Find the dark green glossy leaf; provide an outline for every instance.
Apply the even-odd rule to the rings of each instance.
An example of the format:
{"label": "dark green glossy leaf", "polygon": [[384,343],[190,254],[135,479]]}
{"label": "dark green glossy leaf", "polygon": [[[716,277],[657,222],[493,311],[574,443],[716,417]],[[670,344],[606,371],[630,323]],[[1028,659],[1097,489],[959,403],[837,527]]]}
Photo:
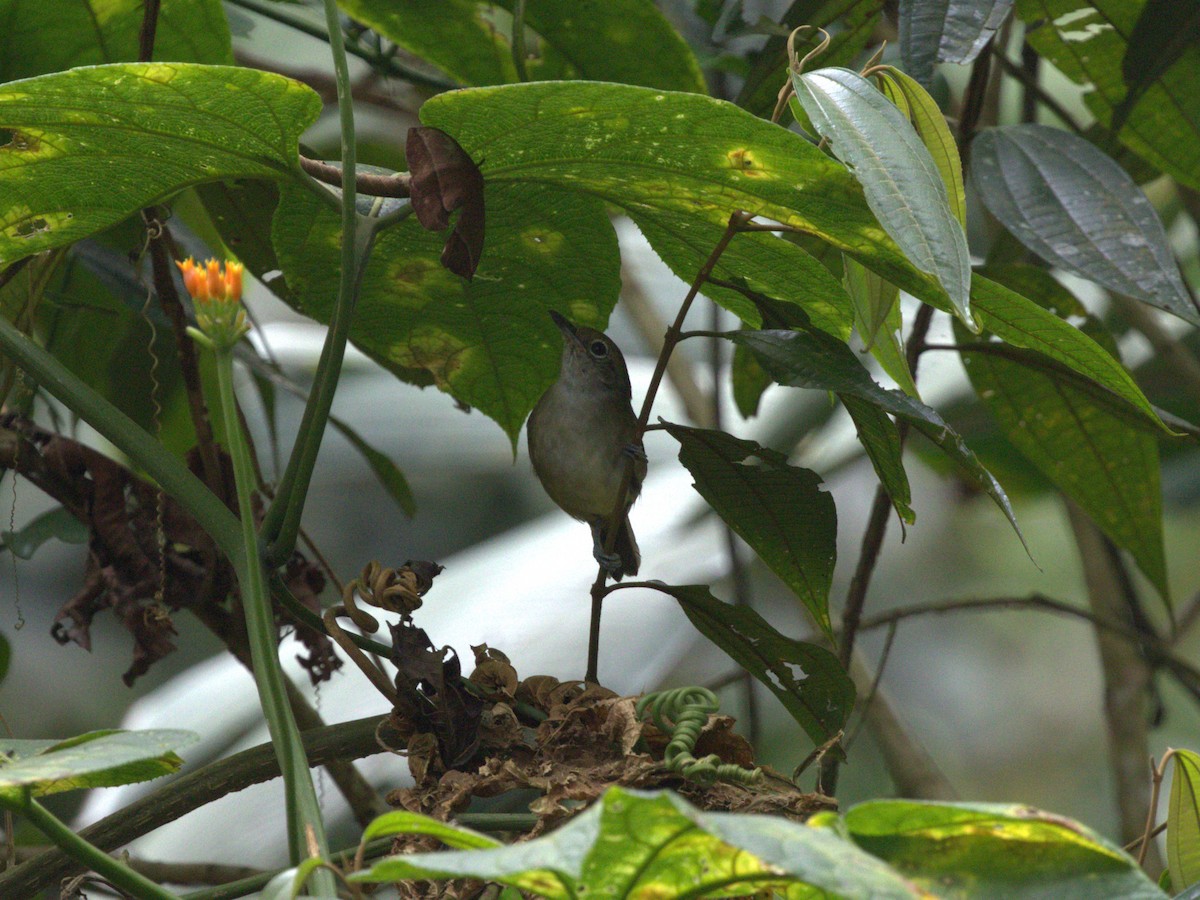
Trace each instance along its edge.
{"label": "dark green glossy leaf", "polygon": [[[547,311],[557,309],[578,323],[603,327],[619,293],[618,251],[614,232],[600,200],[549,186],[489,184],[487,198],[487,244],[478,273],[471,282],[449,273],[439,262],[445,236],[423,230],[413,217],[383,231],[376,240],[362,283],[351,338],[357,345],[401,369],[427,371],[441,388],[497,421],[514,441],[528,412],[558,371],[562,341]],[[337,292],[340,221],[337,213],[306,189],[284,188],[273,228],[273,242],[297,308],[320,321],[327,321]]]}
{"label": "dark green glossy leaf", "polygon": [[735,606],[716,599],[705,585],[679,586],[656,584],[657,589],[676,598],[690,621],[702,634],[770,689],[816,745],[824,744],[843,727],[853,707],[855,689],[836,657],[825,648],[783,636],[748,606]]}
{"label": "dark green glossy leaf", "polygon": [[1200,755],[1190,750],[1174,750],[1172,780],[1167,822],[1166,844],[1168,869],[1174,889],[1181,890],[1200,882]]}
{"label": "dark green glossy leaf", "polygon": [[0,796],[16,799],[27,789],[37,796],[75,789],[135,783],[177,771],[182,762],[173,751],[195,742],[199,737],[192,732],[175,730],[149,730],[145,731],[98,731],[61,741],[0,739],[0,789]]}
{"label": "dark green glossy leaf", "polygon": [[[1016,0],[1017,14],[1028,24],[1027,41],[1072,80],[1089,87],[1084,96],[1087,106],[1104,126],[1111,125],[1114,109],[1121,103],[1128,91],[1122,72],[1128,44],[1146,4],[1140,0]],[[1178,60],[1155,81],[1144,89],[1138,102],[1129,110],[1118,136],[1121,141],[1162,171],[1195,189],[1200,189],[1200,91],[1196,90],[1195,72],[1200,68],[1200,43],[1192,42],[1180,53]]]}
{"label": "dark green glossy leaf", "polygon": [[1021,900],[1051,896],[1068,900],[1089,900],[1102,897],[1135,900],[1162,900],[1165,896],[1125,852],[1078,822],[1024,806],[992,804],[957,804],[881,799],[854,806],[843,816],[853,840],[873,855],[884,860],[917,885],[937,897],[952,900],[976,898],[987,900]]}
{"label": "dark green glossy leaf", "polygon": [[833,636],[828,607],[828,595],[836,558],[837,513],[832,496],[822,489],[822,479],[812,471],[788,465],[784,454],[718,431],[666,424],[665,429],[680,442],[679,461],[694,475],[694,487],[733,531],[739,535],[800,599],[813,618],[832,640]]}
{"label": "dark green glossy leaf", "polygon": [[[144,0],[75,0],[69,3],[40,3],[23,0],[0,0],[0,22],[4,22],[3,48],[0,52],[0,82],[35,76],[79,66],[137,61]],[[167,0],[160,5],[153,58],[158,61],[229,64],[233,62],[228,28],[220,0]]]}
{"label": "dark green glossy leaf", "polygon": [[964,64],[972,62],[1007,17],[1014,0],[900,0],[898,26],[901,51],[905,69],[921,84],[928,86],[932,81],[935,64],[941,62]]}
{"label": "dark green glossy leaf", "polygon": [[[349,876],[352,881],[378,883],[414,878],[478,877],[529,890],[551,900],[588,896],[623,898],[646,897],[737,897],[772,888],[790,900],[819,896],[836,900],[915,900],[917,893],[884,865],[834,833],[775,816],[702,812],[669,792],[650,793],[612,787],[598,803],[549,834],[527,842],[489,849],[410,854],[380,860],[370,870]],[[446,825],[429,819],[428,829]]]}
{"label": "dark green glossy leaf", "polygon": [[829,68],[792,76],[797,98],[819,133],[830,141],[833,153],[846,164],[863,186],[868,204],[880,223],[917,269],[934,276],[945,290],[961,320],[974,329],[969,303],[970,262],[965,233],[955,214],[937,165],[907,118],[865,79],[848,69]]}
{"label": "dark green glossy leaf", "polygon": [[[530,81],[573,78],[634,84],[665,89],[706,92],[703,76],[690,48],[650,0],[612,0],[564,3],[559,0],[529,0],[525,5],[527,72]],[[465,0],[406,0],[402,4],[385,0],[342,0],[338,5],[355,19],[367,24],[400,46],[435,65],[464,85],[488,85],[519,81],[512,50],[512,0],[494,4]]]}
{"label": "dark green glossy leaf", "polygon": [[854,396],[907,421],[940,448],[955,462],[966,477],[996,502],[1024,544],[1024,540],[1004,490],[957,434],[936,411],[902,392],[886,389],[876,383],[846,345],[819,332],[758,331],[734,333],[729,337],[753,351],[763,366],[779,383],[794,387],[813,388]]}
{"label": "dark green glossy leaf", "polygon": [[168,63],[101,65],[10,83],[0,87],[0,130],[8,131],[8,142],[0,148],[0,264],[84,238],[188,186],[229,177],[298,178],[297,138],[319,113],[321,102],[312,90],[290,79],[253,69]]}
{"label": "dark green glossy leaf", "polygon": [[972,179],[981,198],[996,218],[1029,249],[1056,266],[1153,305],[1199,325],[1200,316],[1184,286],[1161,222],[1144,194],[1115,162],[1084,140],[1060,130],[1034,124],[985,129],[972,144]]}
{"label": "dark green glossy leaf", "polygon": [[70,544],[82,544],[88,541],[88,528],[64,508],[60,506],[39,515],[17,531],[5,531],[0,534],[0,547],[6,549],[20,559],[29,560],[40,547],[48,541],[56,539]]}
{"label": "dark green glossy leaf", "polygon": [[901,521],[912,525],[917,518],[911,507],[911,492],[903,462],[903,449],[896,426],[881,407],[849,394],[843,394],[839,397],[853,421],[859,438],[876,473]]}

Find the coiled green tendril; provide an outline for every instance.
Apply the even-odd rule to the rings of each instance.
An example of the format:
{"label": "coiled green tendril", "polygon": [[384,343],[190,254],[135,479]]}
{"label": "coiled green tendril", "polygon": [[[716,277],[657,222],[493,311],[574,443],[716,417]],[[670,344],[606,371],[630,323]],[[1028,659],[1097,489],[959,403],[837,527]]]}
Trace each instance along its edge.
{"label": "coiled green tendril", "polygon": [[706,688],[692,686],[647,694],[637,702],[636,711],[639,718],[644,717],[648,707],[654,725],[671,737],[664,753],[664,762],[670,770],[702,785],[709,785],[719,781],[732,782],[748,786],[760,782],[764,776],[760,768],[746,769],[734,764],[722,763],[716,754],[697,759],[692,752],[708,717],[719,710],[719,703],[715,694]]}

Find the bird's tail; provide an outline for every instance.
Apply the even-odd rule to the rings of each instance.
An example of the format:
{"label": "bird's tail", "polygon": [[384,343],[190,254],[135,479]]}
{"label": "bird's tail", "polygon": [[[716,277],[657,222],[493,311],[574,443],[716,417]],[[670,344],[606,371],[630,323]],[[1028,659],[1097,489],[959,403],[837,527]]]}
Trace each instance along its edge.
{"label": "bird's tail", "polygon": [[617,533],[614,551],[619,557],[621,561],[620,569],[614,573],[614,578],[619,581],[623,576],[636,576],[639,570],[641,558],[639,549],[627,515],[622,520]]}

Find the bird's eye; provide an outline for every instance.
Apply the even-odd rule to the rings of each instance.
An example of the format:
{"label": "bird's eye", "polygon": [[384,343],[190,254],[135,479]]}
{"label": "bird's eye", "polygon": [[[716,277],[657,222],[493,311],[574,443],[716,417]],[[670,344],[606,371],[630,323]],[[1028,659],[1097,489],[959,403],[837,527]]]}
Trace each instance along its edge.
{"label": "bird's eye", "polygon": [[601,340],[598,339],[591,342],[589,349],[592,355],[597,358],[602,358],[608,356],[608,346]]}

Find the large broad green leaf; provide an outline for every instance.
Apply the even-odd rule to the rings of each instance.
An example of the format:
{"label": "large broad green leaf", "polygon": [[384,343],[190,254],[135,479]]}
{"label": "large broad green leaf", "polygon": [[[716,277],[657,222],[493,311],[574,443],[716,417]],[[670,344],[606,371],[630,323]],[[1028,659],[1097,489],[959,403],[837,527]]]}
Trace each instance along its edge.
{"label": "large broad green leaf", "polygon": [[848,69],[827,68],[792,76],[797,98],[817,131],[831,142],[832,153],[848,165],[863,187],[866,199],[880,224],[918,269],[935,276],[949,297],[959,317],[974,330],[969,304],[970,262],[965,233],[953,210],[937,164],[905,115],[868,81]]}
{"label": "large broad green leaf", "polygon": [[[610,0],[566,3],[561,0],[527,0],[525,7],[527,74],[530,80],[574,78],[635,84],[665,89],[706,92],[701,70],[689,47],[650,0]],[[366,23],[392,41],[433,64],[464,85],[490,85],[519,81],[513,57],[513,0],[503,0],[498,4],[468,0],[340,0],[339,6],[358,21]]]}
{"label": "large broad green leaf", "polygon": [[856,805],[845,814],[844,821],[853,840],[874,856],[879,857],[935,897],[989,900],[1016,900],[1051,897],[1076,900],[1104,897],[1125,900],[1163,900],[1165,896],[1126,853],[1078,822],[1024,806],[992,804],[956,804],[898,800],[879,800]]}
{"label": "large broad green leaf", "polygon": [[[1091,86],[1084,100],[1103,125],[1111,124],[1114,110],[1128,93],[1122,71],[1128,42],[1139,21],[1144,0],[1017,0],[1017,12],[1029,27],[1026,38],[1035,49],[1076,82]],[[1120,140],[1160,170],[1195,189],[1200,189],[1200,91],[1196,90],[1195,72],[1200,68],[1200,43],[1192,41],[1176,60],[1154,83],[1144,88],[1140,99],[1128,112],[1119,134]]]}
{"label": "large broad green leaf", "polygon": [[[349,876],[352,881],[376,883],[415,878],[473,877],[515,886],[553,900],[589,896],[618,898],[735,897],[773,889],[786,898],[874,898],[892,900],[918,897],[914,889],[885,865],[829,830],[816,829],[776,816],[702,812],[669,792],[648,793],[615,787],[608,790],[600,802],[550,834],[528,842],[491,849],[412,854],[382,859],[369,870]],[[431,821],[428,830],[442,824]]]}
{"label": "large broad green leaf", "polygon": [[844,344],[819,332],[769,331],[739,332],[729,335],[734,341],[749,348],[775,380],[787,386],[825,390],[856,397],[908,422],[940,448],[955,462],[966,477],[995,501],[1025,544],[1005,491],[957,434],[936,411],[902,392],[884,388],[874,381],[849,348]]}
{"label": "large broad green leaf", "polygon": [[[74,0],[68,3],[44,3],[25,0],[0,0],[0,22],[5,23],[0,33],[0,82],[35,76],[79,66],[134,61],[138,58],[139,34],[144,13],[144,0]],[[233,63],[229,31],[220,0],[164,0],[159,11],[154,50],[154,60],[219,64]]]}
{"label": "large broad green leaf", "polygon": [[941,62],[964,64],[972,62],[1008,15],[1014,0],[900,0],[898,26],[901,51],[906,71],[922,84],[929,85],[932,81],[935,64]]}
{"label": "large broad green leaf", "polygon": [[1161,223],[1147,197],[1119,166],[1089,142],[1061,130],[1033,124],[987,129],[978,134],[972,146],[972,179],[982,200],[997,219],[1028,248],[1055,266],[1151,304],[1200,325],[1200,314],[1184,285]]}
{"label": "large broad green leaf", "polygon": [[297,139],[320,111],[320,100],[313,90],[282,76],[243,68],[155,63],[96,66],[5,84],[0,89],[0,149],[0,265],[42,250],[70,243],[109,226],[187,186],[228,177],[289,178],[297,175]]}
{"label": "large broad green leaf", "polygon": [[822,488],[822,479],[810,470],[789,466],[784,454],[718,431],[667,424],[665,429],[680,442],[679,460],[695,477],[694,487],[717,513],[797,595],[816,622],[832,640],[833,636],[828,607],[828,595],[836,558],[836,509],[832,496]]}
{"label": "large broad green leaf", "polygon": [[[616,237],[600,200],[549,186],[490,184],[487,193],[487,243],[479,270],[470,282],[448,272],[438,261],[445,237],[423,230],[412,217],[379,234],[363,278],[351,338],[359,346],[396,369],[428,371],[440,387],[499,422],[514,442],[527,413],[558,372],[562,341],[547,311],[557,309],[579,323],[603,328],[620,292]],[[291,293],[302,312],[326,322],[337,294],[340,215],[308,190],[285,187],[274,222],[273,241]]]}
{"label": "large broad green leaf", "polygon": [[173,751],[199,740],[193,732],[174,730],[147,730],[143,731],[98,731],[61,741],[0,739],[0,797],[18,799],[27,789],[37,796],[75,789],[129,784],[176,772],[183,763]]}
{"label": "large broad green leaf", "polygon": [[[1169,598],[1163,538],[1162,499],[1157,441],[1153,433],[1131,426],[1096,398],[1095,392],[1081,387],[1063,374],[1024,365],[1021,353],[1006,358],[1002,345],[984,345],[999,352],[962,352],[964,364],[977,393],[995,415],[1005,436],[1059,489],[1078,504],[1117,545],[1127,550],[1165,599]],[[969,338],[959,329],[959,341],[965,343]]]}
{"label": "large broad green leaf", "polygon": [[[898,287],[942,309],[952,308],[933,278],[917,270],[880,228],[866,204],[861,188],[845,168],[795,134],[758,119],[729,104],[695,95],[659,92],[629,86],[580,82],[518,85],[453,92],[434,97],[421,108],[424,121],[449,132],[480,165],[491,191],[501,184],[549,183],[598,197],[637,216],[647,211],[679,237],[677,247],[690,247],[688,223],[704,222],[723,230],[733,210],[745,209],[815,236],[848,253]],[[1134,402],[1153,420],[1152,409],[1125,370],[1087,336],[1030,301],[976,275],[972,282],[972,307],[987,318],[985,326],[1010,343],[1047,354]],[[677,267],[695,273],[712,250],[708,247]],[[750,280],[755,271],[737,273]]]}
{"label": "large broad green leaf", "polygon": [[1200,755],[1190,750],[1175,750],[1172,758],[1174,763],[1168,813],[1166,841],[1168,869],[1174,890],[1180,891],[1200,881]]}
{"label": "large broad green leaf", "polygon": [[675,586],[655,583],[656,588],[675,597],[694,626],[742,667],[769,688],[817,746],[824,744],[843,727],[853,707],[856,689],[834,654],[819,646],[789,638],[781,634],[748,606],[728,604],[716,599],[705,585]]}

